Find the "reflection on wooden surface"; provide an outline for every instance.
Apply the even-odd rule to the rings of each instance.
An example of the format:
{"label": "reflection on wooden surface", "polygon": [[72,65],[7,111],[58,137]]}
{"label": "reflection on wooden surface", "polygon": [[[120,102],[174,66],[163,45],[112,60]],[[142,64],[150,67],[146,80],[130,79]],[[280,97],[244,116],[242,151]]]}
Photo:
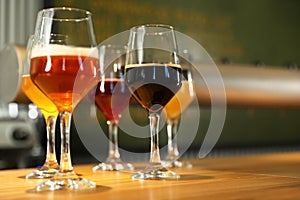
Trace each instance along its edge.
{"label": "reflection on wooden surface", "polygon": [[[189,168],[173,169],[181,175],[181,179],[169,181],[156,180],[134,181],[130,179],[131,172],[121,172],[109,171],[93,173],[91,169],[93,165],[84,165],[76,166],[76,171],[85,177],[97,183],[97,188],[89,190],[77,191],[34,192],[35,185],[42,180],[27,180],[22,177],[27,173],[33,169],[11,170],[0,171],[0,199],[82,199],[86,198],[93,199],[300,199],[300,152],[297,153],[270,154],[255,156],[231,157],[213,158],[198,160],[190,160],[193,164],[193,168]],[[138,168],[143,167],[141,163]]]}

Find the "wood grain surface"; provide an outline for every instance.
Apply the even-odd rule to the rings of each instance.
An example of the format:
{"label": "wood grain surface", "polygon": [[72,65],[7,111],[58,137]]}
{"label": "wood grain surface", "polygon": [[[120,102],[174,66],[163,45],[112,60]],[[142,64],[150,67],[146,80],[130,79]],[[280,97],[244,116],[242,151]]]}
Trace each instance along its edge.
{"label": "wood grain surface", "polygon": [[[228,199],[232,200],[281,199],[288,199],[295,200],[300,199],[300,151],[293,153],[286,153],[245,156],[214,158],[210,158],[199,160],[188,160],[193,164],[193,168],[188,168],[172,169],[181,175],[181,179],[169,181],[163,180],[147,180],[143,181],[131,180],[129,172],[116,172],[114,171],[93,173],[91,169],[94,165],[81,165],[75,166],[76,172],[91,180],[95,181],[97,185],[95,189],[76,191],[71,191],[63,190],[51,192],[35,192],[34,187],[42,180],[24,179],[24,175],[34,169],[4,170],[0,172],[0,200],[13,199],[79,199],[83,200],[98,199],[153,199],[157,200],[162,199],[220,199],[224,200]],[[138,170],[144,165],[137,162]]]}

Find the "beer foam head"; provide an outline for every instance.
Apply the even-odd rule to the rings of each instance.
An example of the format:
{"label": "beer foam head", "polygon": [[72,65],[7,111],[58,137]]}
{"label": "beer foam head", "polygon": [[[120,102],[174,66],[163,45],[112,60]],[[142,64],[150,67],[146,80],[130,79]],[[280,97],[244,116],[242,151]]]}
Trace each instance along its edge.
{"label": "beer foam head", "polygon": [[31,54],[31,58],[45,56],[65,55],[77,55],[94,57],[98,57],[98,48],[96,47],[86,48],[88,47],[77,47],[64,45],[50,44],[51,45],[39,46],[34,46],[32,49]]}

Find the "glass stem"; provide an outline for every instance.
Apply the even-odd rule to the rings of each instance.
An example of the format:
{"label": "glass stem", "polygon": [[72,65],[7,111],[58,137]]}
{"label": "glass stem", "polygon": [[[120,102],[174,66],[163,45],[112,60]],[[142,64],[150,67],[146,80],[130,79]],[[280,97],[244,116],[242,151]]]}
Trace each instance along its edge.
{"label": "glass stem", "polygon": [[168,120],[167,122],[167,126],[168,144],[168,153],[167,160],[175,161],[178,158],[179,154],[177,143],[177,135],[176,137],[178,125],[178,120]]}
{"label": "glass stem", "polygon": [[111,120],[107,122],[109,130],[109,153],[108,158],[111,159],[119,159],[120,157],[118,146],[118,125],[116,121],[112,120]]}
{"label": "glass stem", "polygon": [[149,117],[150,121],[150,127],[151,141],[150,164],[159,164],[161,163],[159,149],[159,133],[158,135],[159,121],[160,117],[159,114],[155,113],[150,113]]}
{"label": "glass stem", "polygon": [[70,137],[71,117],[71,113],[67,111],[64,111],[60,113],[60,118],[61,138],[61,152],[60,169],[60,173],[64,173],[73,172],[73,168],[71,160],[70,149]]}
{"label": "glass stem", "polygon": [[47,142],[46,159],[44,166],[47,165],[45,166],[53,165],[57,165],[58,167],[57,161],[55,147],[55,135],[56,123],[57,117],[55,116],[48,116],[46,120]]}

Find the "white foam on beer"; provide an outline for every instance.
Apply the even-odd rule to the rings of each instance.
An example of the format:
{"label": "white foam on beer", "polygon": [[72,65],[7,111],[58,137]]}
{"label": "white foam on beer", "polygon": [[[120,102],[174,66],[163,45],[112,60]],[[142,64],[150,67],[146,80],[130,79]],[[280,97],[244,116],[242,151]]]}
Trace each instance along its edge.
{"label": "white foam on beer", "polygon": [[45,56],[65,55],[75,55],[95,57],[97,58],[98,56],[98,48],[96,47],[86,48],[88,47],[77,47],[64,45],[50,44],[51,45],[40,46],[38,45],[33,47],[32,50],[31,54],[31,58]]}

